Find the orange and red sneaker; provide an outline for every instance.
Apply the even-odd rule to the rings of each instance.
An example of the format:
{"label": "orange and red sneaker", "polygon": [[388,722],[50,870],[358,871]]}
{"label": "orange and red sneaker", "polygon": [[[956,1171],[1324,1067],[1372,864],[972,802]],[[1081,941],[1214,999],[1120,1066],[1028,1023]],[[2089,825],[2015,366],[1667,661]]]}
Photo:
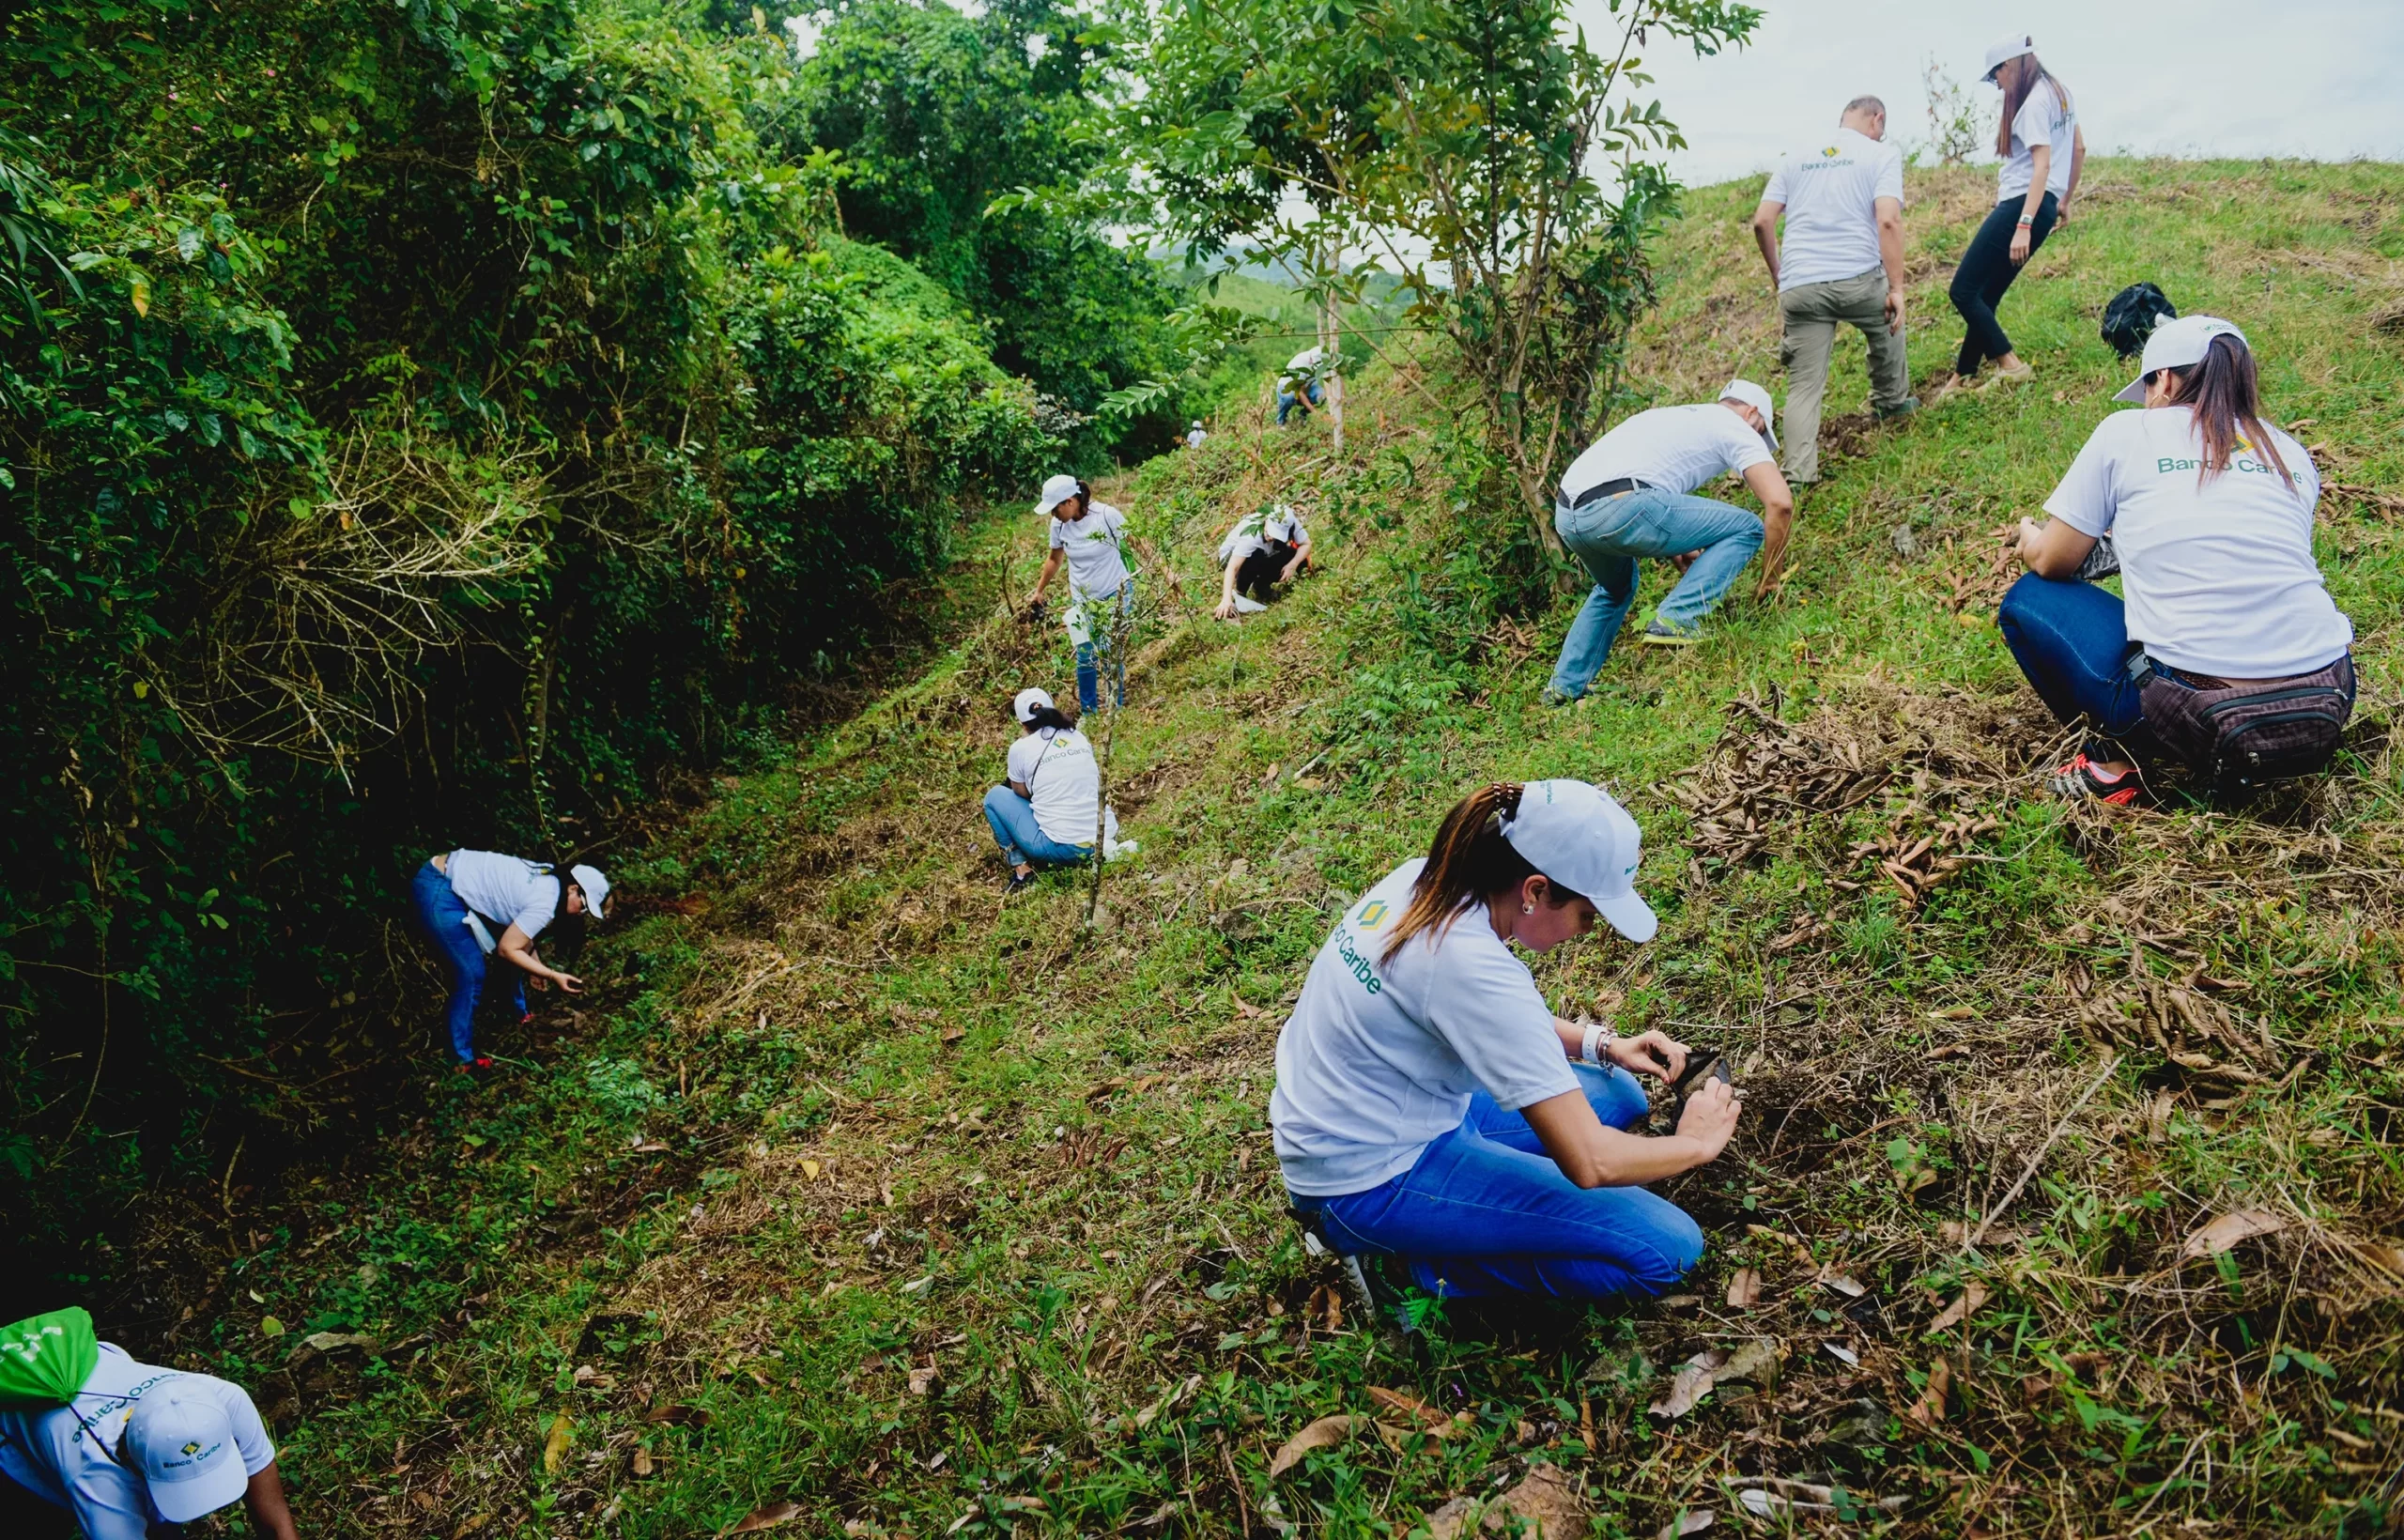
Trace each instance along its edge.
{"label": "orange and red sneaker", "polygon": [[2103,771],[2083,749],[2068,763],[2055,770],[2047,784],[2052,793],[2071,800],[2097,799],[2115,806],[2127,807],[2136,805],[2145,793],[2139,773],[2134,768],[2115,773]]}

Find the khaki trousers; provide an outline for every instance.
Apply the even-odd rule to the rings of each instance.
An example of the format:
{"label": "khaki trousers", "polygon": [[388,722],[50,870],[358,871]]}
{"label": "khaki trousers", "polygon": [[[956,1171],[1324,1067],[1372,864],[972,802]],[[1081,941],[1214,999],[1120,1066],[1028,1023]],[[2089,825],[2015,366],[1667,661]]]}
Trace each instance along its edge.
{"label": "khaki trousers", "polygon": [[1780,292],[1780,300],[1783,325],[1781,362],[1787,376],[1787,397],[1781,424],[1785,475],[1791,483],[1810,483],[1818,480],[1818,436],[1826,380],[1839,325],[1847,323],[1860,329],[1867,342],[1872,407],[1880,411],[1891,410],[1906,399],[1908,379],[1904,335],[1888,330],[1884,304],[1888,286],[1882,268],[1850,279],[1802,285]]}

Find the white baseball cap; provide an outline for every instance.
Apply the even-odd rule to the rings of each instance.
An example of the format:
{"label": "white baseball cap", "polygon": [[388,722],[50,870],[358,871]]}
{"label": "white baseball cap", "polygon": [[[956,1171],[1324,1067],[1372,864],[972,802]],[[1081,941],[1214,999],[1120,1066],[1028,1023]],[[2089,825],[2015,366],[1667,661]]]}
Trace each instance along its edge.
{"label": "white baseball cap", "polygon": [[1019,692],[1013,701],[1013,714],[1021,724],[1030,724],[1033,720],[1035,712],[1040,708],[1055,708],[1055,701],[1047,692],[1038,687],[1029,687]]}
{"label": "white baseball cap", "polygon": [[1989,46],[1985,54],[1985,66],[1981,80],[1993,82],[2001,65],[2013,58],[2034,53],[2033,37],[2026,33],[2014,33]]}
{"label": "white baseball cap", "polygon": [[1052,475],[1043,485],[1035,512],[1039,515],[1048,515],[1061,503],[1079,495],[1079,483],[1075,476],[1065,473]]}
{"label": "white baseball cap", "polygon": [[124,1447],[130,1461],[143,1474],[153,1504],[165,1520],[178,1524],[191,1522],[244,1496],[248,1476],[223,1407],[198,1385],[181,1384],[177,1376],[154,1386],[136,1402],[125,1427]]}
{"label": "white baseball cap", "polygon": [[2204,315],[2195,315],[2164,321],[2150,334],[2141,355],[2141,376],[2112,397],[2118,401],[2143,404],[2147,394],[2147,377],[2163,369],[2188,367],[2202,362],[2212,341],[2219,336],[2233,336],[2240,347],[2249,347],[2240,329],[2225,319]]}
{"label": "white baseball cap", "polygon": [[571,867],[570,875],[574,882],[584,890],[588,914],[596,919],[601,919],[610,886],[603,871],[590,865],[579,864]]}
{"label": "white baseball cap", "polygon": [[1657,916],[1633,888],[1632,879],[1641,860],[1641,832],[1632,816],[1610,796],[1588,783],[1573,779],[1549,779],[1525,784],[1517,814],[1502,822],[1501,832],[1516,852],[1552,881],[1589,900],[1620,934],[1637,943],[1650,940],[1657,932]]}
{"label": "white baseball cap", "polygon": [[1735,400],[1750,406],[1760,412],[1764,423],[1763,436],[1772,451],[1778,450],[1779,444],[1774,429],[1774,406],[1769,393],[1760,385],[1739,377],[1731,380],[1719,393],[1720,400]]}

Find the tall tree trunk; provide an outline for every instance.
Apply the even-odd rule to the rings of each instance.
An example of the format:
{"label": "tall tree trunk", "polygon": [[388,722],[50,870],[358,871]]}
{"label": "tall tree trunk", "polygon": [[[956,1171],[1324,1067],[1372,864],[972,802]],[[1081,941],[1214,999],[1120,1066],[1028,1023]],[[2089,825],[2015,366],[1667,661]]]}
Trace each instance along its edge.
{"label": "tall tree trunk", "polygon": [[[1322,373],[1331,424],[1333,452],[1340,457],[1345,448],[1344,408],[1344,383],[1342,374],[1340,319],[1337,300],[1332,292],[1323,297],[1318,325],[1318,345],[1324,351]],[[1328,254],[1322,270],[1332,273],[1340,270],[1341,248],[1337,243]]]}

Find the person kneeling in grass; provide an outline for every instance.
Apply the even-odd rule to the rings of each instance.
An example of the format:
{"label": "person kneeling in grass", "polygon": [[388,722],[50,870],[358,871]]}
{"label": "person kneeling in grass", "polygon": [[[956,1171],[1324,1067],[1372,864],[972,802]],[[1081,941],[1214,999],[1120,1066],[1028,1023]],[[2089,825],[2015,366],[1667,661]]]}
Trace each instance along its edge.
{"label": "person kneeling in grass", "polygon": [[1007,784],[992,788],[982,805],[994,839],[1012,871],[1006,892],[1015,895],[1034,883],[1039,866],[1072,866],[1090,858],[1101,829],[1099,765],[1090,744],[1043,689],[1027,687],[1015,697],[1012,710],[1024,734],[1008,751]]}
{"label": "person kneeling in grass", "polygon": [[[1608,657],[1636,596],[1639,558],[1663,558],[1684,566],[1683,576],[1659,604],[1642,639],[1656,645],[1687,645],[1701,639],[1703,620],[1718,606],[1755,552],[1767,546],[1757,595],[1766,595],[1780,570],[1795,508],[1792,491],[1771,457],[1778,448],[1768,392],[1754,382],[1734,378],[1713,403],[1652,408],[1623,421],[1576,459],[1561,479],[1554,522],[1556,532],[1595,580],[1592,593],[1568,630],[1545,701],[1564,705],[1582,697]],[[1762,516],[1694,493],[1726,471],[1741,476],[1763,504]]]}
{"label": "person kneeling in grass", "polygon": [[1683,1073],[1688,1050],[1657,1031],[1625,1040],[1555,1018],[1512,943],[1539,954],[1587,932],[1599,914],[1630,941],[1650,939],[1657,920],[1632,886],[1641,841],[1635,821],[1610,797],[1582,781],[1559,779],[1486,787],[1459,802],[1441,824],[1428,856],[1405,862],[1351,906],[1318,953],[1278,1043],[1271,1113],[1275,1147],[1294,1209],[1357,1270],[1356,1285],[1379,1297],[1360,1260],[1394,1257],[1422,1290],[1442,1296],[1543,1295],[1570,1301],[1662,1293],[1697,1265],[1704,1241],[1687,1213],[1641,1186],[1716,1160],[1734,1130],[1740,1104],[1725,1081],[1704,1081],[1669,1137],[1625,1132],[1647,1113],[1647,1097],[1630,1070],[1670,1080]]}
{"label": "person kneeling in grass", "polygon": [[556,982],[567,994],[581,993],[581,979],[544,962],[534,946],[547,927],[571,952],[580,941],[586,918],[605,919],[610,884],[598,868],[581,864],[566,867],[489,852],[461,849],[433,855],[414,875],[411,894],[419,924],[453,975],[445,1018],[457,1068],[463,1071],[490,1071],[494,1062],[474,1048],[474,1019],[487,981],[487,953],[512,964],[509,1002],[523,1024],[532,1020],[524,996],[528,982],[542,990]]}
{"label": "person kneeling in grass", "polygon": [[[2181,761],[2215,793],[2233,793],[2270,780],[2319,773],[2335,755],[2355,698],[2351,623],[2334,605],[2313,554],[2313,517],[2320,485],[2307,450],[2263,419],[2255,362],[2241,331],[2227,320],[2196,315],[2162,323],[2145,344],[2141,377],[2115,397],[2145,407],[2100,423],[2046,503],[2049,523],[2020,520],[2017,548],[2027,569],[1998,606],[1998,627],[2025,675],[2059,721],[2090,720],[2098,733],[2051,781],[2058,794],[2127,805],[2141,795],[2138,759]],[[2076,576],[2102,536],[2115,545],[2126,600]]]}
{"label": "person kneeling in grass", "polygon": [[1217,555],[1223,565],[1223,596],[1214,612],[1218,619],[1234,620],[1240,612],[1239,595],[1248,593],[1253,601],[1265,606],[1276,596],[1277,588],[1310,567],[1312,543],[1300,515],[1287,503],[1268,504],[1239,522],[1219,546]]}

